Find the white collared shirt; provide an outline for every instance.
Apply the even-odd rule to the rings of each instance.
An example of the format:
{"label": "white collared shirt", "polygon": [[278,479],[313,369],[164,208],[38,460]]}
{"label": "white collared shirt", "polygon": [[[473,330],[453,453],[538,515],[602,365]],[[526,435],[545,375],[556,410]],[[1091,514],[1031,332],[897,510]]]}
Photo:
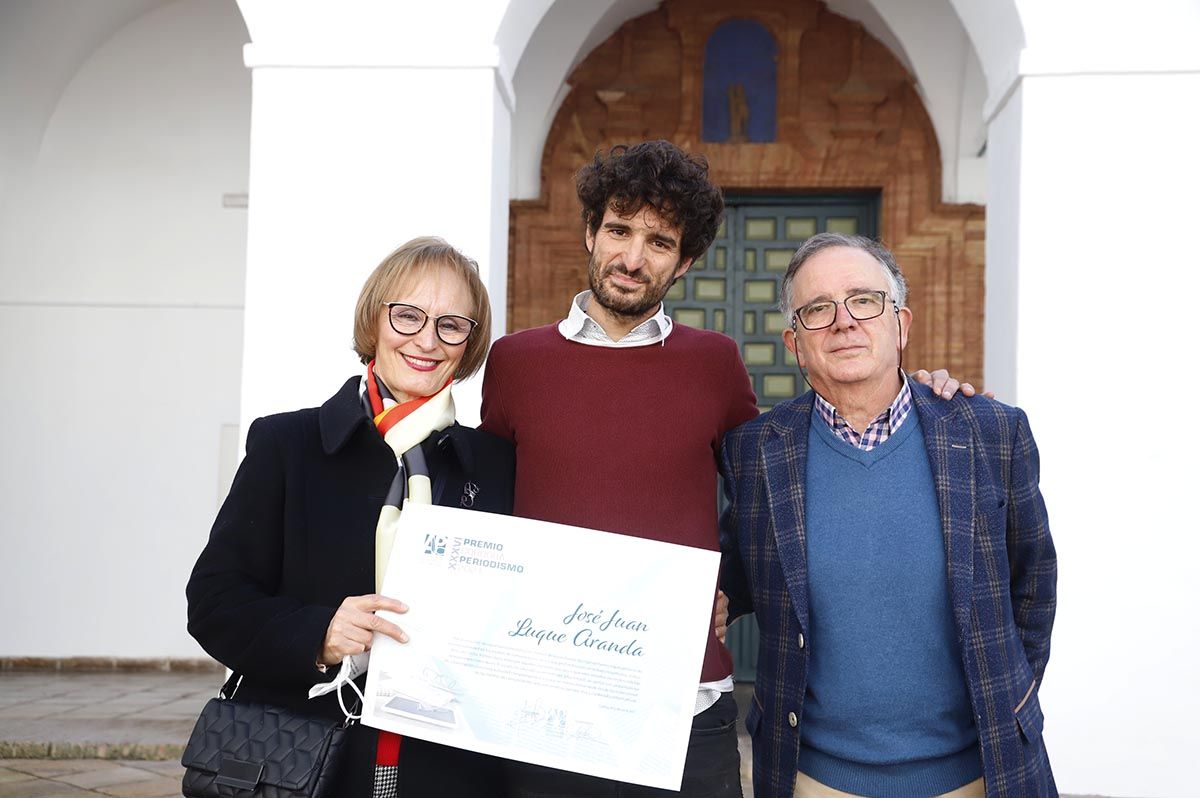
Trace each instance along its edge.
{"label": "white collared shirt", "polygon": [[567,340],[594,346],[616,348],[635,347],[664,342],[673,329],[673,320],[666,315],[662,302],[655,314],[637,326],[618,341],[612,340],[597,321],[586,313],[586,309],[592,298],[592,292],[587,289],[574,296],[568,316],[558,324],[558,330]]}

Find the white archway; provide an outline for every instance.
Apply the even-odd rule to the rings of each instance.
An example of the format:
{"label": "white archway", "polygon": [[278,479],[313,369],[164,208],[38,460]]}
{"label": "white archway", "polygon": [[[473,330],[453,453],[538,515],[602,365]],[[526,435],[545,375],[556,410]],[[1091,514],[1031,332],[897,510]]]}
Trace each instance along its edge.
{"label": "white archway", "polygon": [[585,4],[573,3],[568,0],[552,0],[520,54],[513,77],[517,105],[513,120],[512,174],[511,199],[529,199],[538,197],[541,191],[540,176],[543,147],[555,115],[569,89],[565,81],[576,65],[627,20],[649,12],[659,5],[659,0],[599,0]]}
{"label": "white archway", "polygon": [[[225,467],[236,462],[236,435],[227,435],[237,418],[246,211],[223,206],[224,195],[245,193],[250,101],[249,81],[238,55],[246,33],[234,6],[204,1],[83,3],[39,1],[0,5],[0,81],[16,90],[0,92],[3,134],[0,238],[0,370],[6,377],[0,412],[9,421],[0,455],[0,536],[7,552],[0,559],[0,604],[10,611],[0,656],[195,657],[203,653],[185,632],[183,586],[216,509]],[[82,617],[69,635],[62,630]]]}
{"label": "white archway", "polygon": [[30,169],[37,156],[45,128],[66,86],[95,51],[126,25],[167,0],[114,0],[108,3],[43,2],[38,0],[9,0],[0,11],[0,117],[5,121],[0,127],[0,185],[6,188],[0,195],[0,241],[4,238],[3,227],[19,200],[19,188],[27,183]]}

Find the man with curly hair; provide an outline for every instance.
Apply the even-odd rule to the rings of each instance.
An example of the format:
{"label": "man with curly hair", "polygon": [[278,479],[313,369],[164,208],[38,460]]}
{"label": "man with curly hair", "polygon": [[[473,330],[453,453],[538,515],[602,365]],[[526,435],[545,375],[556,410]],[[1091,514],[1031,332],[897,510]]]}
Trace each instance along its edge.
{"label": "man with curly hair", "polygon": [[[706,162],[664,141],[651,141],[599,155],[577,175],[577,189],[583,208],[590,289],[575,296],[566,319],[497,340],[489,358],[483,385],[483,428],[515,442],[517,449],[517,483],[514,511],[517,515],[714,550],[718,549],[716,457],[725,432],[757,415],[755,396],[735,342],[725,335],[674,324],[661,305],[669,288],[711,244],[725,208],[720,190],[709,181]],[[741,795],[731,658],[718,639],[714,620],[704,660],[680,795],[725,798]],[[512,793],[517,796],[674,795],[678,794],[515,762],[511,764]]]}

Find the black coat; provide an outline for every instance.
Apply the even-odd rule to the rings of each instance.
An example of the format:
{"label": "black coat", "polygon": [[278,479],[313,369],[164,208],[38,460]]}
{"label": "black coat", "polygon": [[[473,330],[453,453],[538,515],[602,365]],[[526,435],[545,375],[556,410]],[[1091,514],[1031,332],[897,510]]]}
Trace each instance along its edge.
{"label": "black coat", "polygon": [[[375,530],[382,504],[397,470],[396,458],[363,411],[356,376],[322,406],[260,418],[250,426],[244,458],[188,583],[188,630],[212,657],[245,676],[236,698],[276,704],[333,718],[342,717],[335,695],[309,700],[306,693],[314,683],[332,678],[336,667],[323,676],[315,666],[336,607],[347,597],[374,593]],[[472,508],[505,514],[512,510],[514,462],[512,445],[494,435],[455,425],[423,442],[436,505],[459,506],[469,480],[477,487]],[[500,792],[495,759],[406,737],[400,749],[400,795],[492,795]],[[358,725],[353,729],[338,796],[370,796],[377,732]],[[354,697],[345,689],[347,703]]]}

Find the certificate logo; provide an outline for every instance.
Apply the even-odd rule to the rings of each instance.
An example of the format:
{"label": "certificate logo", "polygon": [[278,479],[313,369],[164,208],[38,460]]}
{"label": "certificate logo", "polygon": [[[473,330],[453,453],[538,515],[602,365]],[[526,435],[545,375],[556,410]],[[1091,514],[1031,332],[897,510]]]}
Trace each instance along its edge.
{"label": "certificate logo", "polygon": [[437,562],[444,563],[447,569],[472,573],[487,571],[503,571],[523,573],[525,568],[523,563],[510,561],[506,555],[504,543],[480,538],[469,538],[456,536],[438,537],[435,549],[431,550],[433,535],[426,535],[426,554],[445,555]]}
{"label": "certificate logo", "polygon": [[446,552],[446,537],[428,534],[425,537],[425,544],[424,555],[444,556]]}

